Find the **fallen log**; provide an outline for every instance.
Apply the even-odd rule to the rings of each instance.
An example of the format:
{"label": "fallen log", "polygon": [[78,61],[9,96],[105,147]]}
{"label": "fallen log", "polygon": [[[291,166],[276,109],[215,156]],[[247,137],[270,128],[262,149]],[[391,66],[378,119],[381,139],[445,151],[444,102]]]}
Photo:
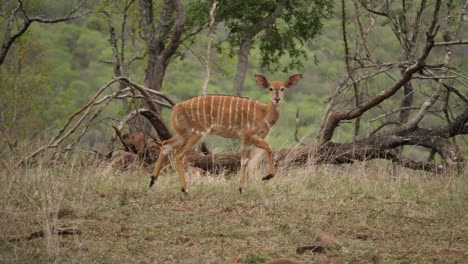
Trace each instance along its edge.
{"label": "fallen log", "polygon": [[[273,156],[276,167],[290,166],[295,167],[316,164],[344,164],[375,159],[385,159],[405,167],[416,170],[423,170],[436,173],[443,172],[443,167],[437,166],[433,163],[413,160],[404,157],[393,150],[380,145],[368,144],[351,144],[342,144],[329,142],[317,147],[312,146],[278,149],[273,151]],[[214,173],[219,173],[223,171],[229,173],[237,172],[241,168],[240,153],[231,152],[227,153],[211,154],[202,156],[196,155],[188,156],[186,160],[192,166]],[[261,162],[265,161],[263,156]]]}
{"label": "fallen log", "polygon": [[[211,154],[202,156],[198,155],[194,155],[188,156],[186,160],[191,166],[203,169],[212,173],[218,173],[222,172],[233,173],[240,170],[241,164],[240,159],[241,161],[240,153],[232,152],[228,153]],[[289,165],[294,166],[305,165],[309,160],[311,148],[307,147],[297,147],[295,148],[289,148],[274,150],[273,153],[273,157],[275,161],[275,166]]]}
{"label": "fallen log", "polygon": [[[278,149],[273,151],[273,157],[275,161],[275,166],[279,168],[324,164],[348,164],[360,161],[366,161],[376,159],[384,159],[401,166],[415,170],[422,170],[434,173],[441,173],[446,169],[453,166],[463,167],[464,157],[456,152],[452,145],[446,138],[452,136],[447,134],[445,129],[433,130],[419,128],[417,129],[378,134],[357,141],[353,143],[341,143],[327,142],[320,145],[296,146],[297,147]],[[240,170],[241,166],[241,161],[240,153],[236,152],[223,153],[202,155],[188,155],[186,158],[187,163],[194,167],[204,170],[213,174],[217,174],[221,172],[234,173]],[[396,148],[406,145],[416,145],[432,149],[442,157],[442,163],[438,165],[432,161],[427,162],[413,159],[403,156]],[[265,162],[266,155],[253,157],[255,164]],[[160,151],[148,154],[153,158],[149,160],[155,161]],[[155,162],[150,162],[146,165],[152,166]],[[464,119],[462,124],[466,123]],[[458,133],[451,133],[455,135]]]}

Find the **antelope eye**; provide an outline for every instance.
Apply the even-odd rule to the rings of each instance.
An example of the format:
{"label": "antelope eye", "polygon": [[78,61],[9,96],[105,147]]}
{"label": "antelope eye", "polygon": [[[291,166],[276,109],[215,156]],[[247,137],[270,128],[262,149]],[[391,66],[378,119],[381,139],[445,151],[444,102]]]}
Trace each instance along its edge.
{"label": "antelope eye", "polygon": [[283,92],[284,90],[284,88],[282,88],[279,90]]}
{"label": "antelope eye", "polygon": [[273,89],[271,88],[269,88],[269,91],[273,91]]}

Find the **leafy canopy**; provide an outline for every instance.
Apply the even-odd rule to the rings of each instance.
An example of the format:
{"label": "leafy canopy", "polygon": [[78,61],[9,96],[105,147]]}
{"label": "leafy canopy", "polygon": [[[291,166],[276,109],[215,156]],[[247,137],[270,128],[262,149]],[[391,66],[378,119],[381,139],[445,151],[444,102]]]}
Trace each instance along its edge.
{"label": "leafy canopy", "polygon": [[[285,55],[290,56],[290,61],[283,71],[293,68],[301,68],[303,60],[307,58],[305,48],[305,44],[319,34],[323,24],[323,20],[331,17],[333,9],[333,1],[327,0],[287,0],[282,13],[275,21],[272,25],[268,26],[258,38],[258,45],[261,55],[260,66],[273,70],[277,70],[280,59]],[[233,56],[236,49],[238,49],[242,38],[249,33],[251,29],[260,23],[274,11],[280,1],[268,0],[259,0],[255,1],[247,0],[238,0],[234,1],[226,0],[220,0],[216,12],[216,22],[225,26],[227,30],[227,40],[230,44],[231,56]],[[189,13],[203,12],[204,14],[199,13],[200,17],[207,17],[212,1],[208,0],[201,0],[191,3],[191,8]]]}

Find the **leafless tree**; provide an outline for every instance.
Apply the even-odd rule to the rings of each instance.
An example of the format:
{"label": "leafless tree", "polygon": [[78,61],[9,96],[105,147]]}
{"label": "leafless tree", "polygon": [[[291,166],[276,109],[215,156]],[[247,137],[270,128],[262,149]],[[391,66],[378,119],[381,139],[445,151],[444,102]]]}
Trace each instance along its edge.
{"label": "leafless tree", "polygon": [[[461,8],[454,9],[454,1],[436,1],[433,6],[428,6],[424,0],[417,5],[405,1],[397,2],[379,1],[367,2],[355,0],[356,15],[366,11],[369,17],[369,28],[373,28],[376,21],[384,20],[388,22],[401,49],[401,61],[386,63],[376,55],[372,53],[368,43],[368,35],[373,33],[363,29],[363,17],[359,15],[354,17],[359,29],[354,37],[357,43],[353,49],[354,55],[346,48],[345,57],[347,68],[347,75],[336,89],[335,94],[331,97],[318,135],[322,146],[329,145],[337,149],[344,148],[352,148],[355,154],[349,161],[379,157],[399,161],[401,154],[392,150],[404,145],[421,146],[440,155],[445,164],[462,162],[463,156],[449,139],[461,134],[467,134],[468,110],[466,96],[456,86],[466,87],[463,77],[452,63],[453,45],[463,45],[466,41],[459,38],[458,32],[451,31],[452,27],[462,24],[461,16],[457,19],[452,19],[456,12],[464,13],[468,2]],[[386,111],[370,118],[373,122],[377,119],[383,123],[371,135],[357,138],[353,145],[332,143],[334,133],[340,124],[347,121],[360,119],[366,113],[371,116],[379,111]],[[445,124],[423,129],[421,121],[431,113],[430,109],[440,101],[444,102],[447,114]],[[365,81],[371,82],[374,77],[383,73],[387,75],[393,83],[387,87],[376,87],[358,97],[359,91]],[[387,112],[382,104],[395,98],[402,90],[402,98],[398,108]],[[346,101],[346,90],[352,86],[356,99],[356,103],[353,108],[342,104]],[[442,62],[434,55],[434,48],[441,46],[445,46],[445,55]],[[429,88],[431,93],[426,95],[421,91],[416,91],[417,86],[423,90]],[[441,33],[444,42],[435,42],[436,36]],[[345,47],[348,32],[343,28]],[[345,14],[344,1],[342,1],[343,20]],[[430,17],[423,17],[431,8]],[[416,12],[408,12],[409,8],[416,8]],[[355,137],[360,136],[355,128]],[[452,93],[457,96],[448,97]],[[444,99],[439,99],[445,93]],[[414,13],[414,17],[409,16]],[[395,73],[399,73],[398,78]]]}
{"label": "leafless tree", "polygon": [[[109,151],[113,151],[114,147],[114,143],[118,135],[123,129],[125,124],[137,116],[142,115],[146,117],[154,127],[160,127],[165,124],[157,112],[158,106],[170,108],[175,104],[173,100],[164,94],[153,90],[136,83],[125,77],[118,77],[111,80],[101,87],[91,99],[82,108],[70,115],[65,123],[62,127],[51,139],[48,143],[35,150],[24,158],[18,165],[34,162],[36,157],[50,149],[54,150],[54,155],[68,152],[75,149],[77,145],[92,125],[96,124],[98,116],[114,101],[128,99],[143,100],[147,102],[148,108],[142,108],[130,113],[120,121],[117,127],[117,131],[113,134],[109,143]],[[112,92],[111,88],[114,83],[121,83],[125,84],[125,88]],[[159,138],[166,139],[171,138],[171,133],[164,134],[160,130]],[[159,100],[161,97],[163,101]]]}
{"label": "leafless tree", "polygon": [[202,94],[207,94],[208,86],[209,81],[211,72],[211,49],[214,31],[215,21],[215,17],[214,15],[218,2],[217,0],[214,0],[210,11],[210,15],[209,30],[208,39],[207,52],[205,66],[205,78],[204,83],[202,87]]}
{"label": "leafless tree", "polygon": [[[113,55],[111,60],[103,60],[102,62],[110,64],[113,66],[113,70],[114,76],[123,76],[130,77],[130,68],[132,64],[143,59],[145,55],[141,52],[141,48],[136,44],[138,37],[136,26],[132,25],[129,15],[136,1],[134,0],[127,0],[123,1],[111,1],[100,10],[105,16],[107,21],[109,32],[109,43],[112,49],[112,53]],[[130,132],[145,131],[145,118],[137,114],[136,118],[131,119],[128,123]],[[128,113],[136,110],[139,106],[135,105],[135,101],[123,99],[124,111]],[[120,89],[124,89],[127,85],[120,81]],[[129,47],[131,48],[132,52],[128,54]],[[120,23],[115,22],[120,20]]]}
{"label": "leafless tree", "polygon": [[[129,11],[132,6],[135,2],[135,0],[127,0],[122,3],[118,2],[117,5],[122,5],[122,7],[116,7],[122,9],[119,15],[121,15],[121,21],[117,28],[113,19],[114,15],[111,10],[110,12],[104,8],[102,12],[106,17],[107,22],[109,30],[109,42],[111,46],[113,56],[112,60],[102,62],[113,64],[114,76],[128,76],[130,67],[134,62],[143,59],[143,56],[137,52],[130,58],[126,58],[126,45],[128,41],[128,37],[126,33],[128,29],[128,19]],[[123,83],[120,87],[124,87]],[[118,33],[115,31],[119,31]]]}

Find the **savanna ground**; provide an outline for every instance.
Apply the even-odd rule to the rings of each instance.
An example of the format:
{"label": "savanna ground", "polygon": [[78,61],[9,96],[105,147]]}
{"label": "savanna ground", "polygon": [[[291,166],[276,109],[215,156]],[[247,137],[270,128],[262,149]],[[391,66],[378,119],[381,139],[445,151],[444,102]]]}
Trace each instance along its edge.
{"label": "savanna ground", "polygon": [[[238,194],[239,175],[202,176],[195,173],[188,173],[189,195],[181,194],[177,175],[173,170],[167,171],[158,180],[152,189],[148,191],[149,173],[139,167],[123,172],[106,167],[85,167],[77,160],[66,165],[48,166],[44,163],[28,168],[17,168],[7,165],[0,176],[0,263],[226,263],[237,258],[237,263],[262,263],[272,258],[288,257],[304,263],[462,263],[468,260],[468,178],[466,174],[452,173],[445,175],[434,175],[416,171],[402,170],[396,175],[391,166],[374,162],[343,166],[310,166],[302,168],[280,168],[276,178],[268,182],[259,181],[267,171],[256,163],[244,194]],[[328,250],[324,253],[307,252],[302,255],[296,254],[296,247],[314,245],[314,233],[322,231],[332,235],[340,241],[341,247]],[[77,228],[82,232],[76,235],[60,236],[50,234],[56,228]],[[45,236],[29,240],[21,239],[15,242],[11,238],[24,238],[39,230],[45,230]]]}

